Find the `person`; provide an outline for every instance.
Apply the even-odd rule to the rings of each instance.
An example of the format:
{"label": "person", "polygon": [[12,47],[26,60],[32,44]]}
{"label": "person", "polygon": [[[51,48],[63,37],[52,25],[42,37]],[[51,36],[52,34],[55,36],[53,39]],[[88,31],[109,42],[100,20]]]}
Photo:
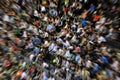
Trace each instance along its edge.
{"label": "person", "polygon": [[119,0],[112,1],[104,0],[0,0],[0,63],[2,65],[0,72],[0,76],[2,76],[2,80],[11,79],[16,80],[14,79],[20,80],[61,80],[79,80],[106,79],[119,80],[119,70],[120,72],[119,63],[119,50],[116,49],[116,45],[119,49],[119,38],[119,9]]}

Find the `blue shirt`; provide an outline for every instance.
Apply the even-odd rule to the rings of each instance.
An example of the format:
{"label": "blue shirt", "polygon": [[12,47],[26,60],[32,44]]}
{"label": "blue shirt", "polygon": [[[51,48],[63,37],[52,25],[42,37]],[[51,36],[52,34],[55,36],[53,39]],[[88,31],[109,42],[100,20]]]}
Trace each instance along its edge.
{"label": "blue shirt", "polygon": [[93,11],[95,10],[95,6],[91,6],[90,9],[90,11],[94,12]]}
{"label": "blue shirt", "polygon": [[55,10],[53,9],[49,11],[50,14],[56,16],[58,16],[58,12]]}
{"label": "blue shirt", "polygon": [[33,42],[35,42],[35,37],[32,37],[31,40]]}
{"label": "blue shirt", "polygon": [[65,54],[65,57],[70,57],[70,50],[67,50]]}
{"label": "blue shirt", "polygon": [[55,46],[55,44],[53,42],[49,47],[49,51],[53,50]]}
{"label": "blue shirt", "polygon": [[38,47],[35,47],[33,51],[35,52],[33,53],[39,54],[40,50]]}
{"label": "blue shirt", "polygon": [[94,65],[94,71],[98,71],[99,67],[99,66],[96,62]]}
{"label": "blue shirt", "polygon": [[36,39],[35,37],[35,40],[36,44],[40,44],[41,43],[41,39],[37,37]]}
{"label": "blue shirt", "polygon": [[32,42],[28,45],[28,48],[32,49],[33,47],[34,49],[34,46]]}
{"label": "blue shirt", "polygon": [[77,55],[75,59],[75,60],[77,63],[80,58],[80,55]]}
{"label": "blue shirt", "polygon": [[43,74],[43,80],[48,80],[48,78],[46,74],[46,72],[43,72],[42,76]]}
{"label": "blue shirt", "polygon": [[8,53],[9,52],[9,48],[7,47],[3,49],[3,52]]}
{"label": "blue shirt", "polygon": [[106,72],[107,75],[110,76],[111,76],[111,74],[110,70],[107,69]]}
{"label": "blue shirt", "polygon": [[3,17],[4,15],[4,13],[0,13],[0,16]]}
{"label": "blue shirt", "polygon": [[103,55],[100,59],[105,63],[108,63],[108,61],[106,57],[104,56]]}
{"label": "blue shirt", "polygon": [[10,23],[14,22],[14,17],[10,17],[9,20]]}
{"label": "blue shirt", "polygon": [[82,78],[78,77],[76,78],[74,79],[76,80],[82,80]]}
{"label": "blue shirt", "polygon": [[57,46],[54,46],[53,50],[51,51],[57,51]]}
{"label": "blue shirt", "polygon": [[46,30],[52,30],[52,26],[50,25],[49,24],[46,28]]}
{"label": "blue shirt", "polygon": [[85,26],[83,27],[87,26],[87,23],[85,19],[83,19],[82,22],[82,26]]}

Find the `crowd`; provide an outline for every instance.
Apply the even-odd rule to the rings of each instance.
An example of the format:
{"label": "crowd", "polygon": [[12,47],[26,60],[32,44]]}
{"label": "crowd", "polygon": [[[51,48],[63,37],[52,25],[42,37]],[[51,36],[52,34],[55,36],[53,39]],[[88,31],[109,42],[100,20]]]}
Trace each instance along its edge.
{"label": "crowd", "polygon": [[109,45],[107,41],[108,39],[113,40],[119,40],[120,36],[120,1],[118,0],[0,0],[0,80],[120,80],[120,55],[119,50]]}

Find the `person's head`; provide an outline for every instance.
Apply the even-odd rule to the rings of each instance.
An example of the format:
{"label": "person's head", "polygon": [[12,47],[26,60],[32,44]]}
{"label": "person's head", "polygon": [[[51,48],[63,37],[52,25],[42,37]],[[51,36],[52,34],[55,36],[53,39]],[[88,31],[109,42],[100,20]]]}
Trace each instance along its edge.
{"label": "person's head", "polygon": [[22,79],[20,80],[27,80],[24,78]]}
{"label": "person's head", "polygon": [[109,27],[110,29],[114,27],[112,26],[111,24]]}
{"label": "person's head", "polygon": [[91,4],[92,7],[94,4]]}

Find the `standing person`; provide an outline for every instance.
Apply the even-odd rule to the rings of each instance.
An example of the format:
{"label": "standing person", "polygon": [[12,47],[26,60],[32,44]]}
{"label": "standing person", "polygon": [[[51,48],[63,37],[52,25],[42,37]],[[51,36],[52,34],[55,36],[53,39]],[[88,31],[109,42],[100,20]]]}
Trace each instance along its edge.
{"label": "standing person", "polygon": [[89,70],[88,72],[86,68],[83,68],[81,72],[82,80],[90,80],[90,75]]}
{"label": "standing person", "polygon": [[45,71],[43,71],[42,76],[43,80],[48,80],[48,79],[47,75]]}
{"label": "standing person", "polygon": [[18,4],[21,8],[25,10],[27,5],[27,1],[25,0],[18,0]]}

